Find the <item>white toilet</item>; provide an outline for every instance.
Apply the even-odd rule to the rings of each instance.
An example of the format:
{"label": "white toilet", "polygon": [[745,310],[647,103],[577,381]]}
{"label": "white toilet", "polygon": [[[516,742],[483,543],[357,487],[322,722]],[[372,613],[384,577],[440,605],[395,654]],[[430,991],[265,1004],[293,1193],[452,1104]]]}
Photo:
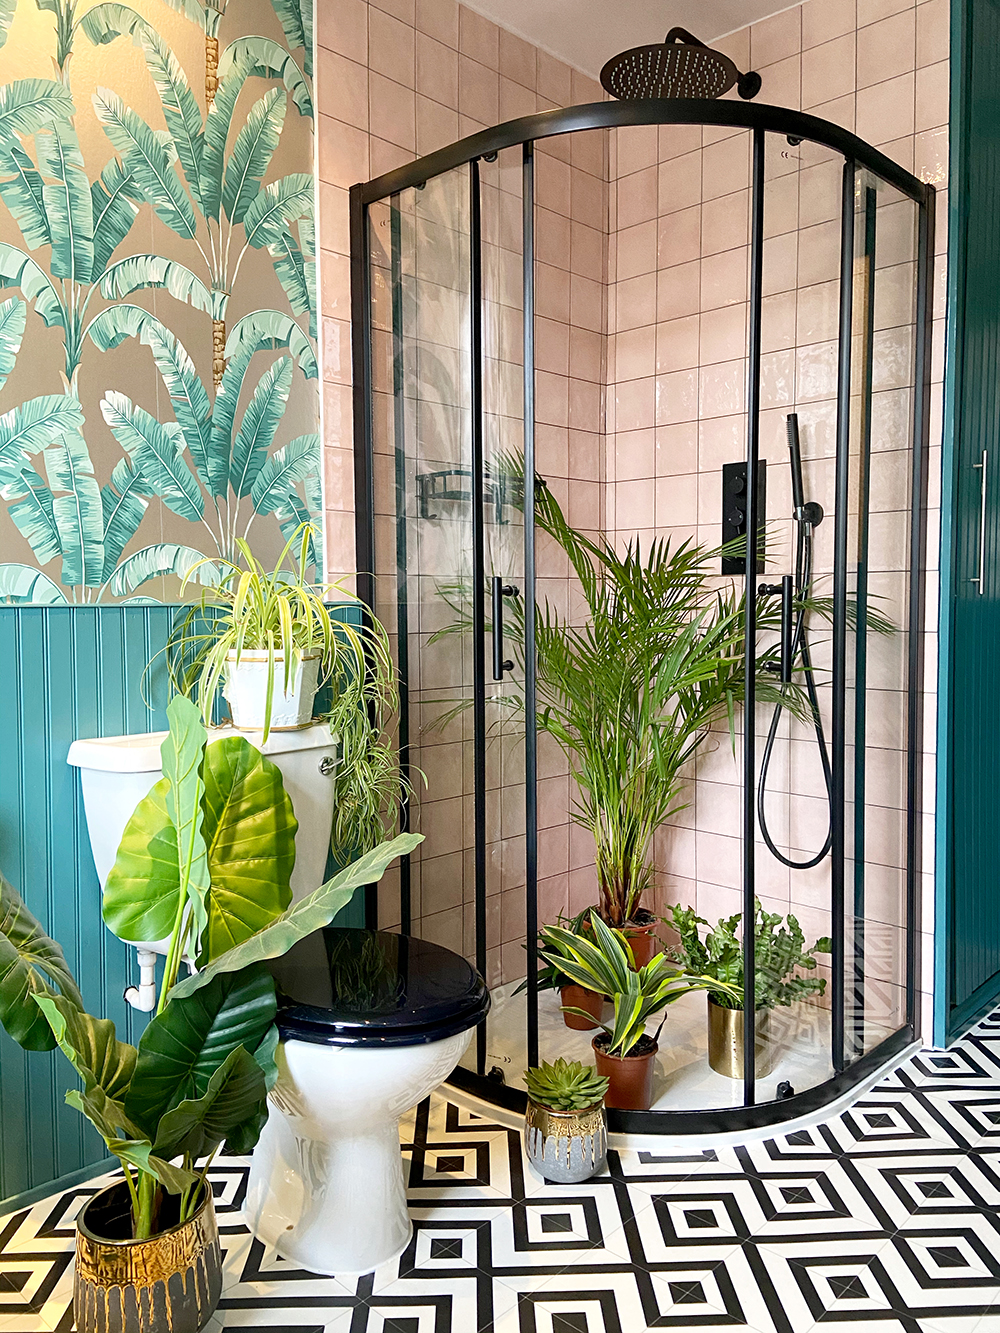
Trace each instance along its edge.
{"label": "white toilet", "polygon": [[283,1257],[315,1273],[354,1277],[401,1255],[411,1236],[399,1142],[399,1119],[443,1081],[461,1059],[476,1025],[485,1018],[491,1001],[483,979],[465,959],[437,945],[411,937],[381,932],[330,927],[313,935],[271,965],[279,989],[279,1078],[271,1096],[271,1114],[254,1154],[244,1209],[249,1227]]}

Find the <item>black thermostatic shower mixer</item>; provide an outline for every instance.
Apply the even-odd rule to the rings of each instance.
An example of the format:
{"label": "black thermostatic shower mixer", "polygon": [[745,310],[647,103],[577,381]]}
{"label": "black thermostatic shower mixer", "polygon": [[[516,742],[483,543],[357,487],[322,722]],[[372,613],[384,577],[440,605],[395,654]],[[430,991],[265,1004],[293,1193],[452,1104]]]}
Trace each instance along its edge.
{"label": "black thermostatic shower mixer", "polygon": [[[743,461],[723,465],[722,512],[722,540],[724,544],[746,535],[747,504],[747,463]],[[757,555],[756,572],[760,574],[765,572],[764,548],[766,509],[766,460],[760,460],[758,466],[758,531],[756,551]],[[722,573],[739,575],[745,573],[745,560],[743,555],[727,556],[722,557]]]}

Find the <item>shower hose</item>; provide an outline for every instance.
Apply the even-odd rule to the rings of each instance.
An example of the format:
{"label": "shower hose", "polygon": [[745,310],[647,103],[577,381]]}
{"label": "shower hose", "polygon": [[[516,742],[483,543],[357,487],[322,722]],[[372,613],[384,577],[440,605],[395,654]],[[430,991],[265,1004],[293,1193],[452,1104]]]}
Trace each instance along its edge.
{"label": "shower hose", "polygon": [[813,573],[813,534],[823,517],[822,507],[814,502],[804,503],[797,414],[791,413],[786,421],[792,477],[793,515],[797,528],[794,584],[797,608],[791,646],[792,669],[800,661],[825,784],[828,814],[827,833],[821,849],[806,860],[795,860],[781,852],[774,842],[767,825],[765,806],[767,776],[784,704],[780,701],[775,704],[762,757],[757,796],[758,819],[764,842],[774,857],[788,868],[803,870],[817,866],[824,858],[832,846],[832,772],[819,704],[807,632],[805,603],[811,592]]}

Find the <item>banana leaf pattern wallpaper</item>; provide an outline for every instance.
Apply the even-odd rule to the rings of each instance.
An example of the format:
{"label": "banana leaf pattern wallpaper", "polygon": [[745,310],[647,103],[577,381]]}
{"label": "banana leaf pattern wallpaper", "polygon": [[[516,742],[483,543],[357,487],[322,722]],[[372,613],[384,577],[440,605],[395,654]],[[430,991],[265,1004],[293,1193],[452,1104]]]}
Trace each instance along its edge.
{"label": "banana leaf pattern wallpaper", "polygon": [[313,556],[322,577],[312,105],[312,0],[102,0],[0,0],[0,604],[176,600],[184,573],[204,584],[219,576],[209,557],[234,555],[236,537],[245,537],[262,560],[277,554],[287,537],[308,517],[318,525]]}

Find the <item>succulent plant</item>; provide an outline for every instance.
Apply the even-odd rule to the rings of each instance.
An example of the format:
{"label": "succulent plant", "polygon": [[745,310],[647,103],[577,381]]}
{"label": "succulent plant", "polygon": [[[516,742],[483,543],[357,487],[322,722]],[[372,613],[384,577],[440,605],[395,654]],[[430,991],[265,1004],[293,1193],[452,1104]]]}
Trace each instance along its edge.
{"label": "succulent plant", "polygon": [[561,1057],[553,1063],[544,1063],[525,1071],[524,1078],[531,1101],[552,1110],[572,1112],[588,1109],[602,1100],[607,1090],[609,1079],[597,1074],[594,1068],[579,1061],[567,1061]]}

